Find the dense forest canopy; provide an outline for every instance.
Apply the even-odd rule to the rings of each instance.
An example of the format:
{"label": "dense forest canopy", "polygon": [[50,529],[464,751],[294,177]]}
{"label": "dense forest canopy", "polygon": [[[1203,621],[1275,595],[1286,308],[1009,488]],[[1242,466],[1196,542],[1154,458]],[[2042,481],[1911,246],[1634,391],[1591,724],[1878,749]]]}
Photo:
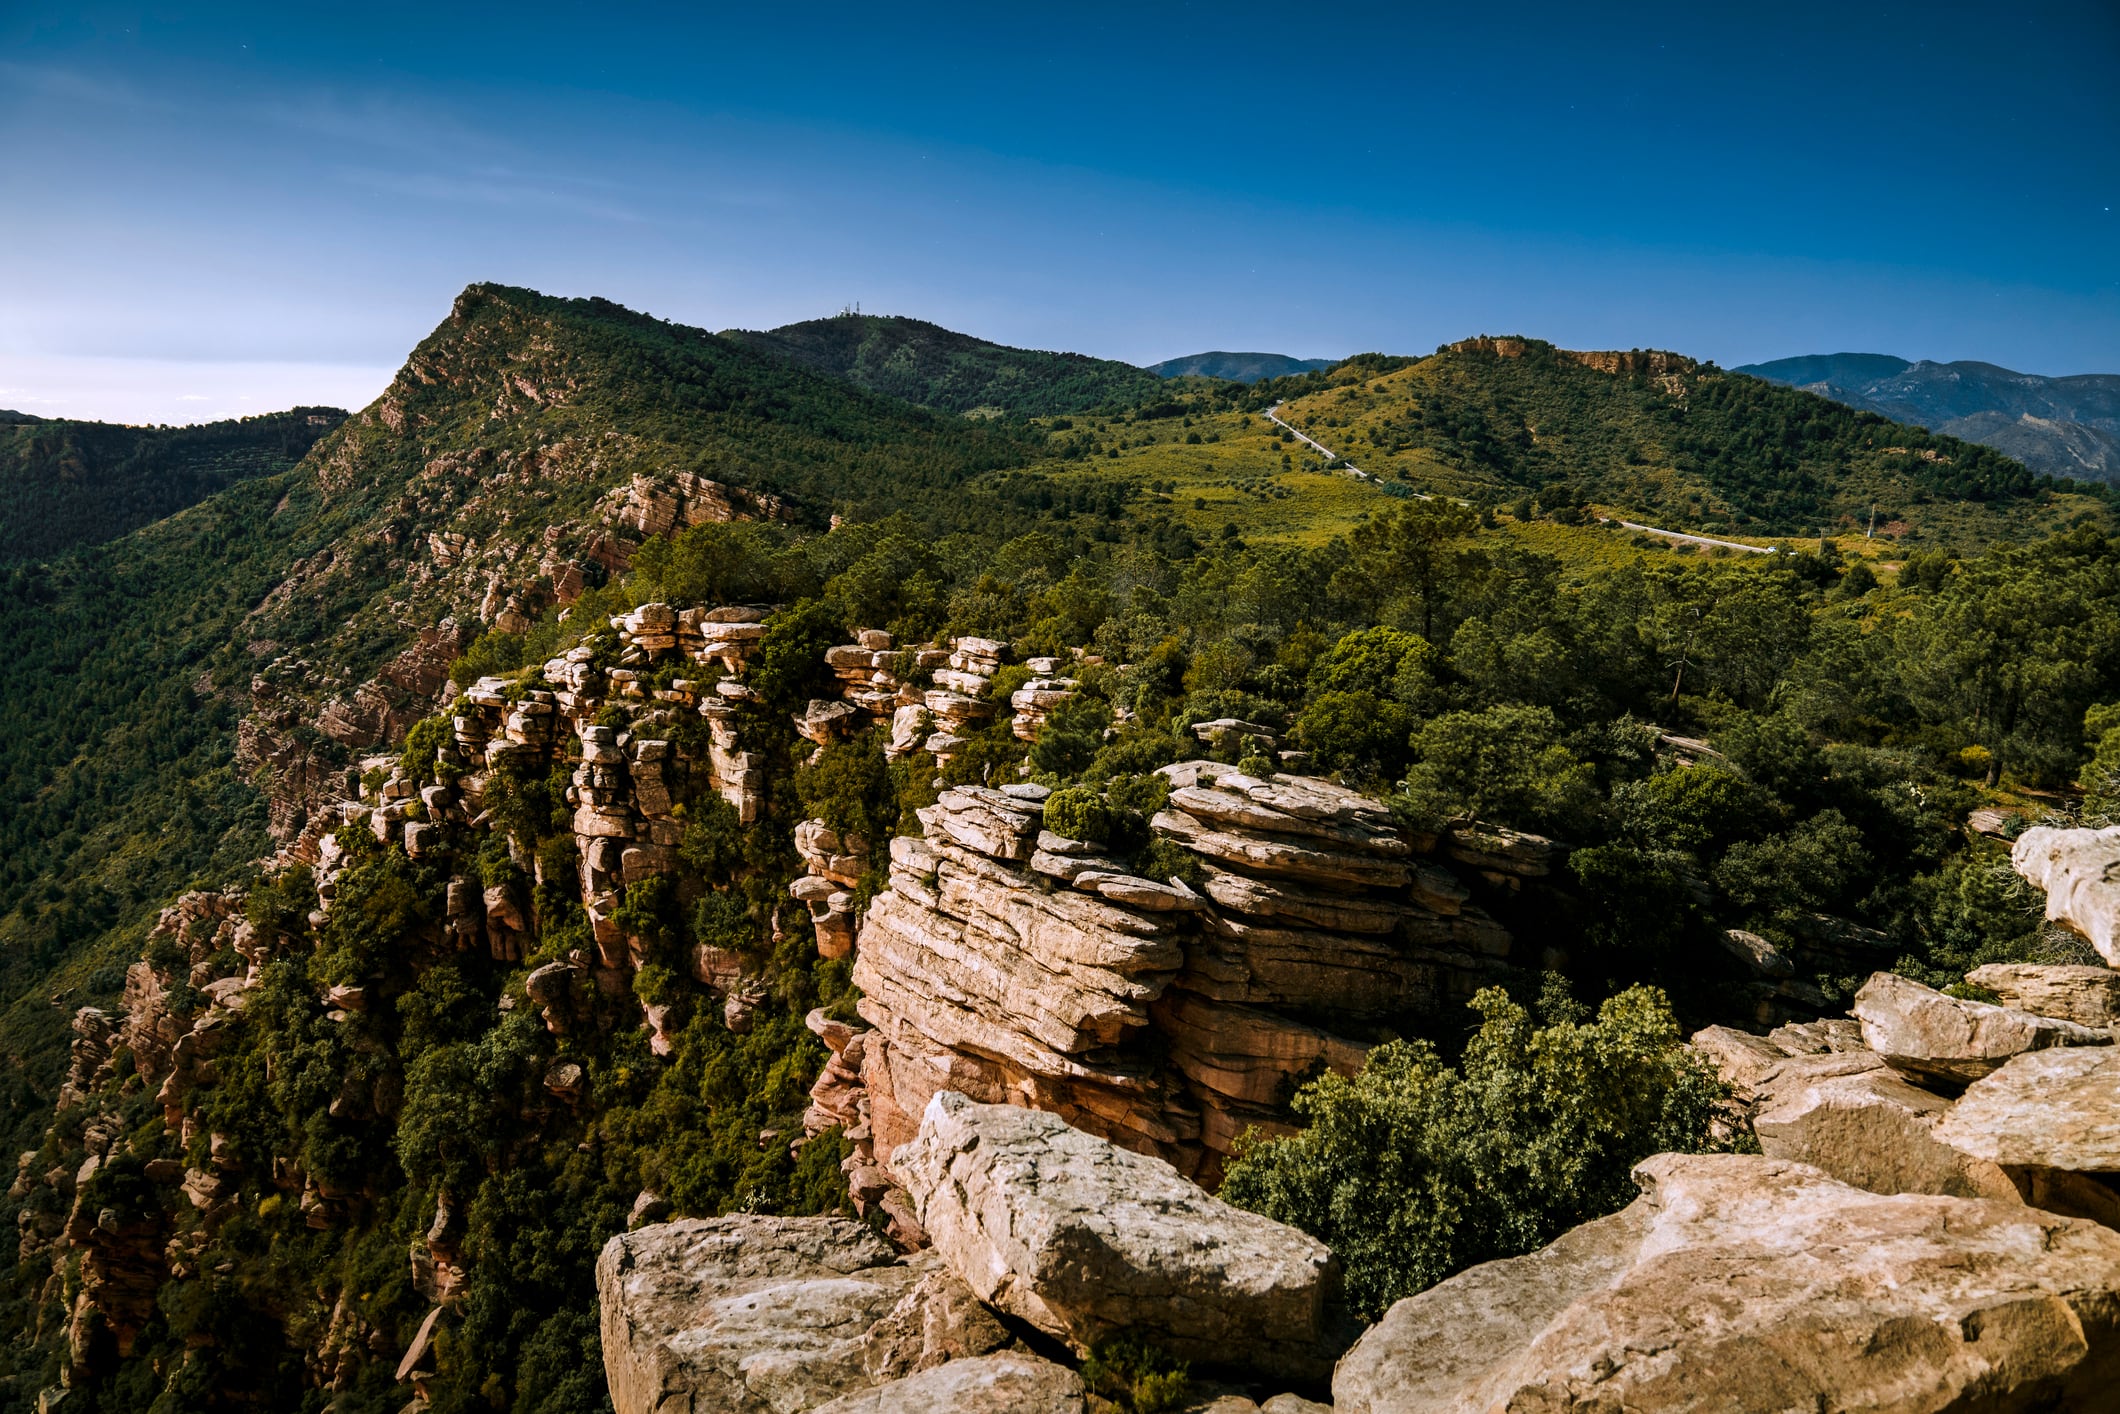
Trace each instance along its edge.
{"label": "dense forest canopy", "polygon": [[915,319],[845,313],[833,317],[788,325],[769,331],[725,331],[725,338],[844,379],[861,388],[945,412],[1042,416],[1128,406],[1155,399],[1158,373],[1129,364],[1077,354],[1015,349],[964,335]]}
{"label": "dense forest canopy", "polygon": [[339,409],[303,407],[283,412],[183,427],[139,427],[84,421],[0,418],[0,564],[47,557],[77,546],[103,542],[169,515],[241,480],[288,470],[347,416]]}

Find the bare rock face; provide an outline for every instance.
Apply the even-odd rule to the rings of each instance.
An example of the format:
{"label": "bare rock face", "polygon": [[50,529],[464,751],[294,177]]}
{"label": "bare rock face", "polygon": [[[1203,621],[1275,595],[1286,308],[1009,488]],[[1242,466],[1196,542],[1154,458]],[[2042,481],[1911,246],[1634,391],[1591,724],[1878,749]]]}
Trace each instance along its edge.
{"label": "bare rock face", "polygon": [[1660,1154],[1635,1170],[1644,1195],[1622,1212],[1575,1229],[1541,1252],[1475,1267],[1393,1307],[1341,1361],[1332,1385],[1339,1414],[1464,1414],[1494,1410],[1891,1410],[1909,1414],[2103,1408],[2120,1374],[2120,1233],[2011,1202],[1909,1194],[1882,1196],[1843,1184],[1806,1165],[1753,1156]]}
{"label": "bare rock face", "polygon": [[1300,1231],[1217,1201],[1160,1160],[1119,1149],[1043,1112],[1006,1105],[979,1105],[947,1091],[930,1102],[916,1139],[896,1152],[892,1165],[902,1176],[938,1252],[983,1301],[1081,1347],[1123,1331],[1150,1339],[1181,1359],[1296,1378],[1321,1376],[1333,1359],[1328,1310],[1336,1294],[1338,1270],[1328,1249]]}
{"label": "bare rock face", "polygon": [[596,1267],[606,1371],[616,1414],[665,1414],[680,1409],[746,1414],[810,1410],[844,1396],[962,1357],[983,1355],[1008,1343],[1007,1333],[930,1254],[902,1258],[864,1226],[839,1219],[733,1216],[650,1226],[610,1239]]}
{"label": "bare rock face", "polygon": [[1895,1068],[1908,1074],[1947,1084],[1963,1085],[1983,1077],[2020,1053],[2057,1046],[2111,1045],[2111,1034],[2025,1011],[1951,997],[1896,974],[1874,973],[1856,995],[1854,1010],[1867,1044]]}
{"label": "bare rock face", "polygon": [[2000,1165],[2033,1206],[2090,1218],[2120,1228],[2120,1050],[2072,1048],[2024,1054],[1970,1087],[1937,1129],[1937,1138],[1979,1161]]}
{"label": "bare rock face", "polygon": [[1080,1377],[1071,1370],[1028,1354],[1008,1352],[958,1360],[875,1388],[844,1396],[820,1408],[817,1414],[1083,1414],[1086,1393]]}
{"label": "bare rock face", "polygon": [[2040,827],[2027,830],[2012,847],[2011,864],[2020,875],[2046,892],[2045,918],[2063,923],[2088,939],[2107,963],[2120,968],[2120,826],[2099,830]]}
{"label": "bare rock face", "polygon": [[1985,965],[1967,974],[1967,981],[1996,993],[2004,1005],[2039,1015],[2070,1021],[2088,1027],[2110,1029],[2120,1025],[2120,970],[2105,967],[2011,963]]}
{"label": "bare rock face", "polygon": [[1877,1193],[1926,1193],[1971,1198],[2012,1198],[2018,1192],[2000,1168],[1940,1141],[1934,1131],[1950,1102],[1911,1084],[1871,1053],[1791,1057],[1767,1079],[1753,1125],[1765,1156],[1809,1164],[1845,1183]]}

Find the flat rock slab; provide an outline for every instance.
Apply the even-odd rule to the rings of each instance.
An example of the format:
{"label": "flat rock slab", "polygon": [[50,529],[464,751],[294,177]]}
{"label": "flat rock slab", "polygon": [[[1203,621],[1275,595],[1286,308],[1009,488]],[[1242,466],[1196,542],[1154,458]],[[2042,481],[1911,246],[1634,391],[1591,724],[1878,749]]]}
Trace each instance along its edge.
{"label": "flat rock slab", "polygon": [[2027,830],[2014,844],[2010,861],[2021,876],[2046,892],[2045,918],[2063,923],[2088,939],[2107,963],[2120,968],[2120,826],[2099,830],[2040,827]]}
{"label": "flat rock slab", "polygon": [[2073,1048],[2025,1054],[1970,1087],[1938,1126],[1935,1137],[1977,1159],[2002,1166],[2032,1204],[2120,1226],[2120,1050]]}
{"label": "flat rock slab", "polygon": [[917,1137],[890,1159],[938,1253],[984,1302],[1082,1348],[1121,1332],[1149,1340],[1182,1360],[1298,1379],[1322,1377],[1337,1354],[1328,1311],[1338,1293],[1338,1268],[1328,1248],[1300,1231],[1216,1200],[1161,1160],[1130,1152],[1068,1126],[1055,1115],[1007,1105],[977,1104],[948,1090],[930,1100]]}
{"label": "flat rock slab", "polygon": [[1084,1384],[1073,1370],[1026,1354],[1007,1352],[955,1361],[893,1382],[838,1398],[818,1409],[817,1414],[1084,1414],[1086,1395]]}
{"label": "flat rock slab", "polygon": [[1534,1255],[1479,1265],[1393,1307],[1341,1361],[1332,1385],[1338,1414],[1485,1414],[1489,1411],[1893,1411],[1897,1414],[2002,1413],[2106,1408],[2120,1373],[2120,1232],[2005,1201],[1869,1192],[1837,1182],[1813,1167],[1755,1156],[1664,1154],[1637,1166],[1643,1196],[1619,1214],[1581,1226]]}
{"label": "flat rock slab", "polygon": [[962,1356],[986,1354],[1009,1342],[1007,1333],[932,1253],[903,1258],[861,1224],[830,1218],[781,1218],[737,1215],[648,1226],[610,1239],[599,1258],[597,1276],[606,1373],[616,1414],[669,1414],[673,1410],[792,1414]]}
{"label": "flat rock slab", "polygon": [[2006,1006],[2091,1027],[2109,1029],[2120,1025],[2120,970],[2099,966],[2049,965],[2018,963],[1987,964],[1967,974],[1967,981],[1996,993]]}
{"label": "flat rock slab", "polygon": [[1972,1198],[2013,1199],[2019,1190],[1999,1167],[1941,1141],[1934,1132],[1950,1103],[1910,1083],[1870,1053],[1791,1056],[1765,1081],[1752,1125],[1766,1157],[1811,1164],[1839,1181],[1880,1194],[1923,1193]]}
{"label": "flat rock slab", "polygon": [[2058,1046],[2109,1046],[2113,1040],[2110,1033],[2026,1011],[1952,997],[1895,974],[1875,972],[1857,994],[1853,1010],[1869,1047],[1902,1073],[1961,1087],[1999,1068],[2016,1054]]}

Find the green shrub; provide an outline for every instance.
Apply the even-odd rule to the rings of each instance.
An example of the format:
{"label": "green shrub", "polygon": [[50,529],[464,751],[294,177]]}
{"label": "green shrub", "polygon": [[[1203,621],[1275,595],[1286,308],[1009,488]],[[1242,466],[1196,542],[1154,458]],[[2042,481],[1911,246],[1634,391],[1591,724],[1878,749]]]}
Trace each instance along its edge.
{"label": "green shrub", "polygon": [[1056,792],[1045,802],[1044,827],[1065,838],[1101,844],[1110,838],[1112,825],[1111,811],[1100,794],[1087,788],[1073,787]]}
{"label": "green shrub", "polygon": [[1175,1360],[1154,1344],[1127,1335],[1096,1342],[1084,1361],[1080,1372],[1091,1393],[1111,1401],[1128,1414],[1169,1414],[1186,1406],[1190,1392],[1189,1364]]}
{"label": "green shrub", "polygon": [[438,751],[451,741],[452,727],[448,717],[436,716],[422,719],[407,732],[400,765],[407,778],[416,781],[434,779]]}
{"label": "green shrub", "polygon": [[1618,1210],[1634,1197],[1630,1168],[1650,1153],[1711,1149],[1710,1123],[1724,1087],[1686,1050],[1669,1004],[1656,988],[1634,986],[1605,1001],[1593,1021],[1552,977],[1538,1008],[1543,1025],[1499,988],[1483,989],[1471,1003],[1483,1022],[1454,1068],[1426,1041],[1392,1041],[1378,1047],[1354,1078],[1328,1073],[1299,1091],[1293,1106],[1310,1126],[1292,1138],[1243,1144],[1220,1193],[1225,1200],[1302,1228],[1328,1244],[1344,1263],[1350,1303],[1371,1320],[1394,1303],[1476,1263],[1535,1251],[1575,1224]]}

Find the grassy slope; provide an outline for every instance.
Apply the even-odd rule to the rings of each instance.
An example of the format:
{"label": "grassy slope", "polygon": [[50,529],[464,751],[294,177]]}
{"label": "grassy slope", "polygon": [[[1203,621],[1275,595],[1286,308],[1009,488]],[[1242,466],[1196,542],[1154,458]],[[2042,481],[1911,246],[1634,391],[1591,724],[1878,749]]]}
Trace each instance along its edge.
{"label": "grassy slope", "polygon": [[1758,536],[1862,530],[1876,505],[1880,522],[1909,539],[1966,545],[2041,534],[2094,504],[2089,498],[2053,492],[2017,464],[1985,448],[1890,423],[1803,393],[1663,355],[1655,369],[1605,373],[1535,341],[1518,341],[1524,352],[1511,358],[1464,344],[1380,375],[1351,365],[1298,382],[1281,414],[1367,470],[1429,490],[1507,504],[1523,494],[1561,495],[1670,528]]}

